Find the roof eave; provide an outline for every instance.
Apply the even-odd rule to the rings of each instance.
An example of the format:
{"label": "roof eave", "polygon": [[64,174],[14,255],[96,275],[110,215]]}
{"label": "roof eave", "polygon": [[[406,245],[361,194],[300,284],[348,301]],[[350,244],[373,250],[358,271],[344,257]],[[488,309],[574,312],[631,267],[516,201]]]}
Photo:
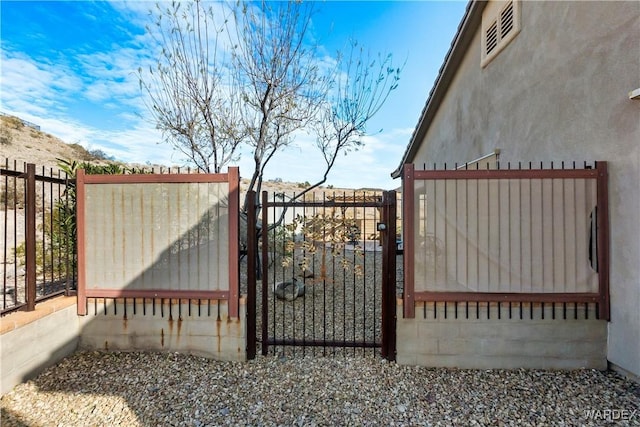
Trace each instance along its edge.
{"label": "roof eave", "polygon": [[481,26],[482,13],[488,1],[482,0],[470,0],[452,43],[430,93],[422,113],[398,168],[390,174],[394,178],[399,178],[402,172],[403,165],[412,162],[422,140],[425,136],[433,118],[445,96],[459,66],[462,61],[477,30]]}

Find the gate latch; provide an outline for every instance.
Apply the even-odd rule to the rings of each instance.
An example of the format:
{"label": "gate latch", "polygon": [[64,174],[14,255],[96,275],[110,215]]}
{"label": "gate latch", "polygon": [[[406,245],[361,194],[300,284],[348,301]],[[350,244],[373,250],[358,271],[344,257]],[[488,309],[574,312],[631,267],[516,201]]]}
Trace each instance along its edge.
{"label": "gate latch", "polygon": [[377,230],[380,231],[385,231],[386,229],[386,224],[382,223],[377,223]]}

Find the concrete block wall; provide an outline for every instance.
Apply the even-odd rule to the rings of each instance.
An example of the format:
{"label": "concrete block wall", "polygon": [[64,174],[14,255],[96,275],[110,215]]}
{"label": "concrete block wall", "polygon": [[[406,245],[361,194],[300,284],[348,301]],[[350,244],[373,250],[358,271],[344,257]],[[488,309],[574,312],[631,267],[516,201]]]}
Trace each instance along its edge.
{"label": "concrete block wall", "polygon": [[579,305],[575,311],[573,304],[567,305],[566,314],[561,304],[555,304],[555,319],[551,304],[539,305],[523,304],[522,320],[519,306],[512,305],[511,318],[508,312],[508,303],[502,303],[499,314],[497,304],[480,303],[476,313],[476,303],[469,303],[469,315],[467,319],[465,303],[458,303],[458,315],[456,319],[454,303],[448,303],[446,319],[444,303],[432,304],[416,303],[416,315],[414,319],[403,319],[402,302],[400,299],[397,306],[397,360],[398,364],[438,367],[477,369],[572,369],[589,368],[607,370],[607,321],[596,319],[595,304],[590,305],[585,312],[585,305]]}
{"label": "concrete block wall", "polygon": [[0,366],[1,380],[0,393],[4,394],[8,392],[15,386],[35,376],[48,367],[53,365],[76,350],[78,345],[79,325],[75,297],[59,297],[36,305],[36,310],[32,312],[16,312],[5,316],[0,319]]}
{"label": "concrete block wall", "polygon": [[187,300],[156,300],[155,304],[149,299],[136,301],[135,311],[133,299],[121,300],[89,300],[88,315],[81,318],[81,327],[79,348],[83,350],[157,351],[170,351],[197,355],[221,360],[246,361],[246,305],[243,297],[240,302],[239,318],[233,319],[228,317],[228,303],[222,300],[209,303],[205,301],[198,307],[198,301],[191,301],[191,311]]}

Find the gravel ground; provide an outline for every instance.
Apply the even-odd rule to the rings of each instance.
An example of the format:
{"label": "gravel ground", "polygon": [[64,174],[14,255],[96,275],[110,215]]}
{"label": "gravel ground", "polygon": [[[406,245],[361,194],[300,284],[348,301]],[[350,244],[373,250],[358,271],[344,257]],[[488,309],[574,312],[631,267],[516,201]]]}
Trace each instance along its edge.
{"label": "gravel ground", "polygon": [[[74,354],[32,380],[20,385],[0,399],[1,426],[120,426],[325,425],[438,426],[501,425],[563,426],[640,425],[640,386],[613,373],[596,371],[472,370],[432,369],[402,366],[384,361],[371,349],[359,357],[350,356],[350,351],[338,352],[336,357],[321,357],[322,352],[316,352],[317,357],[288,357],[291,353],[276,350],[276,354],[244,363],[221,362],[193,356],[170,353],[125,353],[83,352]],[[348,281],[346,287],[334,279],[342,276],[342,269],[330,266],[330,284],[307,280],[306,296],[287,303],[274,299],[271,288],[268,296],[275,308],[273,317],[283,329],[276,334],[281,338],[305,337],[318,339],[322,330],[319,313],[328,311],[339,325],[348,324],[348,329],[331,330],[331,339],[355,339],[348,332],[353,324],[366,323],[365,340],[379,338],[379,314],[377,302],[367,303],[352,294],[370,296],[380,279],[370,277],[380,264],[380,253],[370,253],[361,263],[365,271],[364,278]],[[398,265],[400,290],[402,257],[398,256]],[[277,271],[275,279],[282,280]]]}
{"label": "gravel ground", "polygon": [[[576,425],[599,426],[615,421],[616,425],[640,425],[640,415],[631,413],[640,408],[640,389],[638,385],[611,372],[594,371],[476,370],[431,369],[401,366],[375,358],[292,358],[261,357],[246,363],[221,362],[192,356],[169,353],[125,353],[81,352],[68,357],[33,380],[18,386],[0,400],[2,426],[178,426],[259,425],[462,425]],[[602,411],[590,417],[587,411]]]}

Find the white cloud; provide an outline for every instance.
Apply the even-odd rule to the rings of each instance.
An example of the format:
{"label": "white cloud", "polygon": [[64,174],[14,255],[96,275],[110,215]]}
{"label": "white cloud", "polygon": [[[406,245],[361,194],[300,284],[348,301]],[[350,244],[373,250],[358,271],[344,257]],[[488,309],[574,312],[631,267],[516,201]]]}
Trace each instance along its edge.
{"label": "white cloud", "polygon": [[2,90],[0,94],[2,108],[42,114],[53,108],[64,109],[64,101],[70,99],[78,88],[82,86],[81,80],[69,69],[65,65],[37,62],[23,54],[6,52],[2,50]]}
{"label": "white cloud", "polygon": [[[387,190],[397,188],[401,183],[397,180],[393,180],[390,176],[391,172],[397,167],[406,143],[414,129],[395,129],[373,135],[363,137],[364,146],[346,155],[339,155],[334,166],[330,172],[326,184],[344,188],[377,188]],[[297,133],[294,144],[275,156],[267,167],[265,174],[266,179],[280,178],[286,181],[315,183],[321,179],[325,169],[325,164],[320,152],[315,146],[313,138],[305,133]],[[253,162],[251,157],[245,155],[239,163],[241,175],[248,178],[253,171]]]}
{"label": "white cloud", "polygon": [[[146,34],[133,34],[131,40],[122,46],[112,45],[106,50],[70,57],[65,63],[55,64],[37,61],[24,53],[2,52],[2,88],[0,97],[2,110],[38,124],[46,131],[69,143],[78,143],[89,149],[98,149],[121,160],[131,162],[170,165],[185,165],[185,157],[161,141],[161,136],[151,123],[141,117],[146,111],[138,82],[137,71],[139,67],[146,69],[153,63],[153,54],[157,47],[150,36]],[[359,150],[339,157],[326,183],[338,187],[371,187],[389,189],[397,187],[400,182],[391,180],[390,174],[396,167],[413,129],[396,129],[363,138],[364,146]],[[266,178],[281,178],[286,181],[314,183],[322,178],[325,163],[311,136],[300,131],[291,147],[276,156],[266,169]],[[140,27],[149,22],[147,11],[154,4],[149,2],[113,2],[112,6],[129,22]],[[104,116],[119,129],[103,125],[91,125],[81,122],[81,118],[69,116],[70,105],[79,100],[88,101],[95,117]],[[246,153],[238,163],[243,177],[249,177],[253,170],[253,162],[250,153]],[[335,59],[325,55],[320,62],[323,69],[335,68]],[[90,123],[99,123],[97,118]]]}

